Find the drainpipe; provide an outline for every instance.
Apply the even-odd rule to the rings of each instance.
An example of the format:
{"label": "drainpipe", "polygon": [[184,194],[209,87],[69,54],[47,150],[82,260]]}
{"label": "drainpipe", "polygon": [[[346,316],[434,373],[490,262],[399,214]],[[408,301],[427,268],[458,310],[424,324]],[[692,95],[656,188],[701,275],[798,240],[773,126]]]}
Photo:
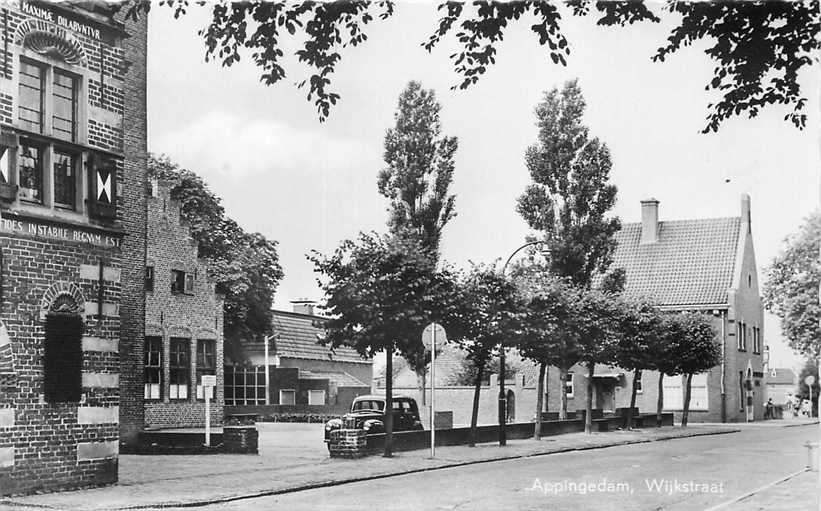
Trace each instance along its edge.
{"label": "drainpipe", "polygon": [[727,423],[726,410],[726,394],[725,383],[726,361],[725,353],[726,349],[726,322],[727,312],[725,311],[721,313],[721,336],[722,340],[721,347],[721,368],[720,381],[721,403],[721,423]]}

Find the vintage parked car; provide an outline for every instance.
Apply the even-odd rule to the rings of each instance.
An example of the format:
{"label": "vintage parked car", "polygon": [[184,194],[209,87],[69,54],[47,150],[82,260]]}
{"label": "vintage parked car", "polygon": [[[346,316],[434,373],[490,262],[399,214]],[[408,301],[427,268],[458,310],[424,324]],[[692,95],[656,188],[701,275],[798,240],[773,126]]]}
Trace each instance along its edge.
{"label": "vintage parked car", "polygon": [[[350,412],[342,417],[329,420],[325,426],[325,443],[329,442],[331,431],[342,428],[363,429],[368,433],[384,433],[384,419],[385,397],[376,395],[357,396],[352,403]],[[401,431],[420,430],[424,429],[420,420],[418,406],[414,399],[406,396],[393,396],[392,400],[393,418],[393,431]]]}

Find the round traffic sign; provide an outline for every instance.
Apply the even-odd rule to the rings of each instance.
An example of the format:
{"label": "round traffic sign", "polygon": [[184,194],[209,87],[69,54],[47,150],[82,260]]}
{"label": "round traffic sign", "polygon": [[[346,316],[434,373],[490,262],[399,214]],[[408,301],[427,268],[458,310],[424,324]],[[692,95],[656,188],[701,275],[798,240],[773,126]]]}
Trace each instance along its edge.
{"label": "round traffic sign", "polygon": [[804,382],[806,385],[811,386],[815,383],[815,379],[814,375],[809,375],[805,377]]}
{"label": "round traffic sign", "polygon": [[435,339],[437,346],[447,341],[445,329],[437,323],[431,323],[423,330],[422,339],[423,344],[427,350],[430,350],[433,343],[433,333],[435,329]]}

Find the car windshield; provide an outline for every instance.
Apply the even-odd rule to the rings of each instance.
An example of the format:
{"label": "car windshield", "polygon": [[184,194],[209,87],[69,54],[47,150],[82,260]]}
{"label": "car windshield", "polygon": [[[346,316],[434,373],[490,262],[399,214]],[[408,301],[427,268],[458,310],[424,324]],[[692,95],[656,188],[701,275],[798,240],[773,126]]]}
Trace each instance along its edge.
{"label": "car windshield", "polygon": [[370,410],[377,411],[383,411],[384,402],[379,400],[361,400],[353,403],[352,411],[366,411]]}

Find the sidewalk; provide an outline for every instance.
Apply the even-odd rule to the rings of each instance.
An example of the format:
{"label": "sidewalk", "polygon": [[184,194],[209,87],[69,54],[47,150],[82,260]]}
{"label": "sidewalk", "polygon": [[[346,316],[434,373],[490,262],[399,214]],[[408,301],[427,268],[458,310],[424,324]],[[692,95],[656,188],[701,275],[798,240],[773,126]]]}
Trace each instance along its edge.
{"label": "sidewalk", "polygon": [[588,435],[577,433],[548,437],[540,441],[528,440],[509,441],[505,449],[493,444],[482,444],[474,448],[462,446],[436,448],[436,459],[429,459],[429,450],[398,453],[392,458],[373,456],[357,460],[330,459],[326,453],[305,455],[268,453],[258,456],[226,455],[176,456],[144,456],[124,455],[120,457],[120,484],[113,486],[0,500],[0,505],[12,508],[37,507],[51,509],[87,511],[160,507],[187,506],[235,500],[242,498],[281,493],[447,467],[578,450],[590,449],[687,437],[738,432],[736,427],[693,425],[686,428],[674,427],[629,431],[617,431]]}
{"label": "sidewalk", "polygon": [[814,511],[819,509],[819,475],[817,471],[805,471],[797,475],[760,491],[751,496],[719,509],[724,511]]}

